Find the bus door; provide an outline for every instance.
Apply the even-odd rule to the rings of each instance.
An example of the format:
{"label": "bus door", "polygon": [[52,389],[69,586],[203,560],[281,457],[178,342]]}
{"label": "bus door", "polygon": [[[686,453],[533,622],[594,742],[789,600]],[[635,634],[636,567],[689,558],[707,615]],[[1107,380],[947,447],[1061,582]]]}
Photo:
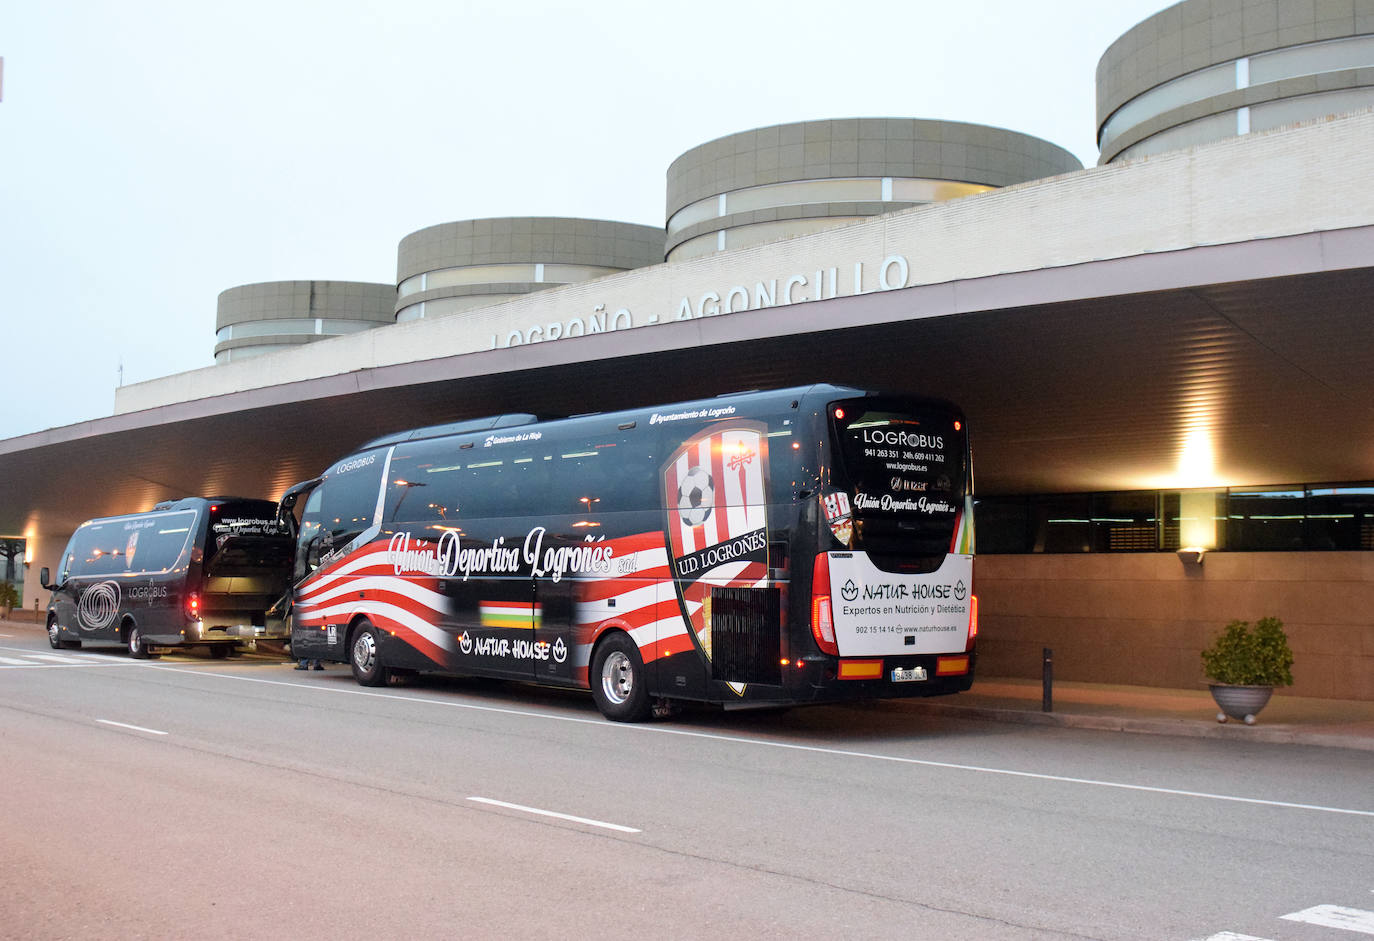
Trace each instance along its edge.
{"label": "bus door", "polygon": [[[459,549],[459,569],[443,578],[444,594],[450,612],[445,621],[445,630],[452,638],[454,672],[533,680],[532,637],[538,622],[532,577],[515,565],[521,542],[505,534],[508,528],[502,520],[498,528],[485,521],[464,526],[463,533],[450,538],[449,545]],[[439,554],[446,560],[452,557],[446,549]]]}

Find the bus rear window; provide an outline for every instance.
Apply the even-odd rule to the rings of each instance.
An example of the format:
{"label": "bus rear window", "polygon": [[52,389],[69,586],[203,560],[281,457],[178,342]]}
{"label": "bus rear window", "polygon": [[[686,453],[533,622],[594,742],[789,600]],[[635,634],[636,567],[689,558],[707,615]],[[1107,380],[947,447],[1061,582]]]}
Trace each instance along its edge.
{"label": "bus rear window", "polygon": [[869,400],[833,403],[830,410],[841,461],[835,485],[849,493],[856,524],[856,547],[884,552],[928,554],[945,552],[963,502],[966,479],[966,437],[961,418],[950,410],[932,406],[906,406]]}
{"label": "bus rear window", "polygon": [[[276,505],[267,501],[255,500],[214,501],[209,508],[210,522],[207,529],[204,558],[207,563],[217,555],[225,544],[241,537],[281,537],[287,535],[277,518]],[[250,545],[255,541],[249,538],[244,545]]]}

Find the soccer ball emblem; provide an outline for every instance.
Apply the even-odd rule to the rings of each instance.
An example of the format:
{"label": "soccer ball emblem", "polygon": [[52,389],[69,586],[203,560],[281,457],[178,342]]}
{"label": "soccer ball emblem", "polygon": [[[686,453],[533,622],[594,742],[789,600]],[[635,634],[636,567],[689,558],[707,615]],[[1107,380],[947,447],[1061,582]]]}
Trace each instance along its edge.
{"label": "soccer ball emblem", "polygon": [[681,518],[688,526],[695,527],[704,524],[710,517],[714,504],[713,480],[711,474],[700,467],[693,467],[685,475],[678,488],[678,507]]}

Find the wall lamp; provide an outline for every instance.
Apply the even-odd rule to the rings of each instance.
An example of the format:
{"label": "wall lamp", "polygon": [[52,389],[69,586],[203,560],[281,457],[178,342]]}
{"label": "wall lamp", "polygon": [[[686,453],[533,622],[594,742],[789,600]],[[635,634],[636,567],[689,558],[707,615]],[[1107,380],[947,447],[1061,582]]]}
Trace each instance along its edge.
{"label": "wall lamp", "polygon": [[1207,549],[1203,547],[1185,547],[1177,550],[1177,555],[1181,562],[1185,567],[1196,566],[1202,566]]}

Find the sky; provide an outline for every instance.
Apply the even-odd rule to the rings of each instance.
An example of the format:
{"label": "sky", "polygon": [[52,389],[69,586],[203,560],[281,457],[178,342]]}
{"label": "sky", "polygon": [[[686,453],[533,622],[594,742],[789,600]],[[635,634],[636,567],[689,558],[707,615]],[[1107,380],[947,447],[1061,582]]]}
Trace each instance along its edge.
{"label": "sky", "polygon": [[116,387],[212,365],[217,297],[226,288],[267,280],[395,281],[396,246],[408,233],[443,222],[499,216],[574,216],[663,226],[666,169],[682,152],[723,135],[778,123],[846,117],[916,117],[986,124],[1045,138],[1095,165],[1095,69],[1105,49],[1132,26],[1167,6],[1167,0],[964,0],[851,0],[697,0],[682,4],[623,0],[384,0],[236,0],[231,5],[164,0],[14,0],[0,5],[0,358],[0,439],[111,415]]}

